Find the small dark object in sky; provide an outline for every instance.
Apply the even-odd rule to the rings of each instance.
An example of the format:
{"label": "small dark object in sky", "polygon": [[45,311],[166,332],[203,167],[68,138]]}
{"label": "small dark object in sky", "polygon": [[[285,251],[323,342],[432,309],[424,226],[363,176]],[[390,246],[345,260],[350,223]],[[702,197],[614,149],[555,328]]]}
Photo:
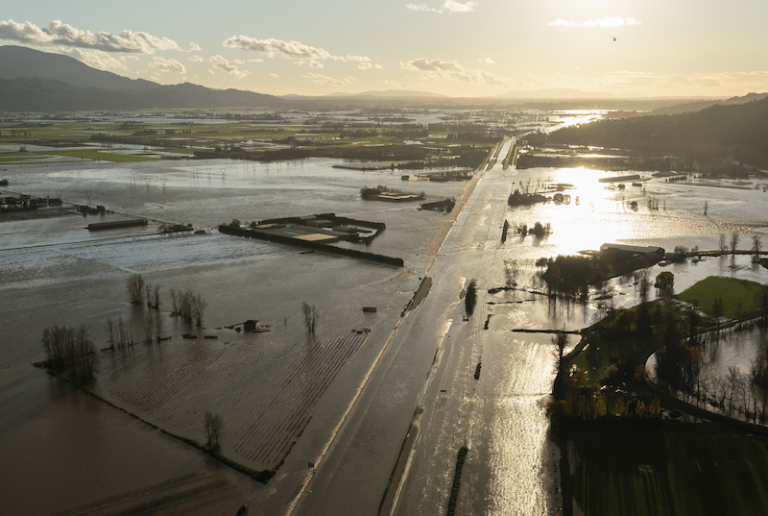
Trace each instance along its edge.
{"label": "small dark object in sky", "polygon": [[611,37],[614,42],[615,42],[617,41],[617,37]]}

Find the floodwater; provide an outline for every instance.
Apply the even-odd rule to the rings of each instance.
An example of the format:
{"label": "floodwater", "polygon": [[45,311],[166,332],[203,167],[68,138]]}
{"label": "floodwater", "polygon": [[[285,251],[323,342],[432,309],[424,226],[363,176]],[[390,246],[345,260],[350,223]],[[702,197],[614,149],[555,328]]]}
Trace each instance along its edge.
{"label": "floodwater", "polygon": [[[513,328],[582,328],[601,311],[596,300],[585,305],[549,304],[543,297],[521,290],[490,295],[483,291],[504,284],[504,259],[517,261],[519,285],[537,290],[535,259],[597,248],[606,242],[715,249],[719,233],[765,231],[768,213],[756,210],[768,195],[757,189],[716,188],[654,179],[622,191],[597,182],[612,173],[579,169],[501,170],[500,163],[483,175],[460,216],[416,211],[416,205],[360,201],[359,188],[380,185],[427,194],[428,198],[461,197],[468,183],[403,182],[398,171],[364,172],[331,168],[340,160],[314,159],[276,164],[217,161],[10,167],[6,173],[11,190],[36,195],[54,194],[76,204],[92,201],[118,213],[192,225],[209,231],[204,235],[152,235],[143,227],[92,238],[81,215],[0,224],[0,302],[6,316],[0,346],[0,430],[5,472],[12,470],[15,482],[0,482],[0,499],[24,508],[37,477],[55,455],[57,465],[44,473],[47,482],[61,481],[71,495],[56,493],[31,512],[44,514],[73,509],[144,486],[207,471],[212,466],[193,451],[29,366],[43,357],[40,334],[49,324],[85,325],[98,348],[107,346],[106,319],[123,317],[140,337],[151,312],[127,304],[125,278],[136,271],[163,289],[161,317],[171,341],[150,347],[140,344],[128,358],[101,351],[98,390],[116,404],[192,439],[203,440],[201,414],[207,410],[224,414],[224,450],[254,467],[269,467],[291,450],[268,488],[227,472],[229,504],[248,503],[254,514],[284,514],[298,502],[297,511],[318,514],[375,514],[416,407],[424,409],[420,435],[395,509],[401,514],[437,514],[445,509],[457,449],[465,442],[471,447],[458,508],[465,514],[556,514],[559,510],[554,450],[547,440],[546,408],[553,374],[553,358],[547,338],[511,332]],[[406,268],[398,269],[220,234],[210,229],[236,218],[243,221],[326,212],[387,223],[387,230],[366,250],[405,259]],[[198,291],[206,300],[205,331],[217,340],[186,342],[180,336],[195,329],[169,315],[169,289]],[[504,201],[512,189],[526,186],[546,183],[570,183],[571,204],[509,209]],[[470,278],[476,278],[481,292],[477,314],[465,324],[459,294]],[[401,312],[428,270],[435,283],[424,304],[401,320]],[[316,347],[308,342],[299,307],[304,300],[320,309]],[[609,283],[617,307],[638,302],[632,277]],[[257,318],[274,331],[245,337],[223,327]],[[520,238],[514,227],[539,221],[554,229],[545,239]],[[696,281],[704,265],[674,271],[678,288]],[[112,472],[117,464],[134,479],[154,467],[158,476],[131,484]],[[262,421],[283,422],[282,427],[250,430],[268,404],[278,404]],[[301,380],[291,399],[305,402],[294,407],[279,396],[282,384]],[[269,434],[274,454],[258,455],[252,441]],[[512,224],[506,244],[499,243],[504,219]],[[358,347],[351,330],[372,330]],[[93,455],[92,429],[98,429],[99,455]],[[471,377],[479,360],[483,365],[479,382]],[[361,306],[378,306],[377,314],[363,314]],[[648,208],[648,198],[659,201],[659,210]],[[182,381],[191,370],[198,371],[194,381]],[[307,462],[320,465],[313,478]],[[38,447],[48,453],[23,454]],[[481,329],[490,315],[489,331]]]}

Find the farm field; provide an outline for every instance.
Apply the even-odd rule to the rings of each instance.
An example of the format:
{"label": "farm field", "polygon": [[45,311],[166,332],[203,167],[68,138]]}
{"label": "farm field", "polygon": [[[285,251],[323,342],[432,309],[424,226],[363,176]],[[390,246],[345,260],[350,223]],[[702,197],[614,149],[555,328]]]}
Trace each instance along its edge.
{"label": "farm field", "polygon": [[208,410],[223,417],[225,436],[222,441],[222,454],[253,469],[266,470],[278,467],[313,416],[313,409],[337,374],[354,356],[365,341],[367,333],[355,333],[349,336],[319,340],[309,339],[303,344],[288,344],[272,341],[266,333],[253,341],[236,344],[226,344],[202,339],[155,345],[136,345],[126,351],[105,351],[100,353],[100,370],[95,390],[99,395],[169,432],[204,443],[206,439],[203,415]]}

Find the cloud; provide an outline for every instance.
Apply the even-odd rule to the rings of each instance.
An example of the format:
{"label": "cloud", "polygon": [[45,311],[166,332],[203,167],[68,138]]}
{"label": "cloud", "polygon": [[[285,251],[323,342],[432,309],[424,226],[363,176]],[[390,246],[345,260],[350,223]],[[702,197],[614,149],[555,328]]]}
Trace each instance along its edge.
{"label": "cloud", "polygon": [[149,66],[157,69],[165,73],[169,73],[182,74],[186,73],[186,69],[184,65],[178,61],[174,59],[167,59],[159,56],[155,56]]}
{"label": "cloud", "polygon": [[193,42],[190,42],[189,47],[189,52],[197,52],[202,51],[202,48],[197,44]]}
{"label": "cloud", "polygon": [[475,11],[478,4],[474,1],[470,1],[462,3],[455,0],[446,0],[440,8],[433,8],[423,4],[414,4],[412,3],[406,4],[406,8],[413,11],[428,12],[440,13],[441,14],[445,12],[452,13],[466,13]]}
{"label": "cloud", "polygon": [[[215,55],[210,58],[214,68],[223,71],[228,74],[238,79],[242,79],[251,73],[247,71],[239,70],[237,66],[229,63],[227,59],[220,55]],[[209,72],[214,73],[210,69]]]}
{"label": "cloud", "polygon": [[479,62],[484,63],[482,64],[487,64],[491,65],[495,64],[495,62],[491,57],[487,57],[479,60]]}
{"label": "cloud", "polygon": [[261,39],[252,38],[244,35],[230,37],[223,42],[223,46],[248,51],[261,53],[270,58],[279,58],[297,60],[299,65],[307,65],[312,68],[320,69],[325,67],[320,61],[328,60],[346,62],[358,62],[358,69],[380,69],[381,65],[373,64],[371,58],[365,56],[345,55],[347,56],[334,55],[324,49],[307,45],[297,41],[286,41],[273,38]]}
{"label": "cloud", "polygon": [[206,60],[203,57],[195,55],[197,56],[188,57],[188,61],[195,62],[202,62]]}
{"label": "cloud", "polygon": [[468,69],[455,61],[444,61],[438,58],[432,60],[425,58],[421,58],[400,63],[401,68],[418,72],[425,78],[431,80],[456,81],[507,87],[511,83],[506,79],[500,78],[494,74],[481,69]]}
{"label": "cloud", "polygon": [[96,50],[90,51],[85,51],[78,48],[60,48],[59,51],[84,63],[89,66],[102,70],[124,70],[127,68],[123,63],[124,59],[117,59],[105,52]]}
{"label": "cloud", "polygon": [[158,50],[181,50],[176,42],[164,37],[157,37],[144,32],[136,32],[125,30],[116,35],[103,32],[93,33],[89,31],[77,29],[58,20],[51,22],[47,28],[41,28],[31,22],[19,23],[9,20],[0,22],[0,39],[14,41],[35,46],[61,46],[99,50],[105,52],[151,54]]}
{"label": "cloud", "polygon": [[574,28],[577,27],[586,27],[591,28],[595,27],[606,28],[615,28],[625,26],[641,25],[641,22],[631,17],[624,18],[618,17],[607,17],[599,19],[593,19],[582,22],[577,22],[573,20],[568,20],[558,19],[548,24],[549,26]]}
{"label": "cloud", "polygon": [[314,83],[326,86],[333,86],[338,87],[347,86],[355,82],[357,80],[350,76],[340,79],[335,79],[331,77],[324,75],[309,72],[304,77],[313,81]]}
{"label": "cloud", "polygon": [[274,79],[276,79],[280,77],[278,74],[273,73],[269,73],[269,76]]}
{"label": "cloud", "polygon": [[304,59],[329,59],[333,57],[330,53],[323,49],[306,45],[297,41],[285,41],[272,38],[262,39],[257,39],[242,35],[238,36],[233,36],[223,42],[223,46],[233,48],[249,51],[259,52],[264,54],[271,58]]}

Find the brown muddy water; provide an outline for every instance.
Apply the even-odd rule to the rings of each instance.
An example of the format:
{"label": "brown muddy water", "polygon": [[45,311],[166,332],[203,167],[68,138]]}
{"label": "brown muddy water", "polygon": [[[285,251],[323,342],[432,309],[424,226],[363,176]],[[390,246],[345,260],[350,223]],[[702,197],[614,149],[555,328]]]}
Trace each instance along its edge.
{"label": "brown muddy water", "polygon": [[[3,459],[0,499],[14,513],[51,514],[104,505],[103,501],[155,485],[157,493],[178,493],[178,504],[200,504],[200,515],[212,508],[233,514],[240,503],[283,509],[304,480],[308,463],[322,451],[351,403],[452,224],[452,216],[415,210],[417,206],[360,201],[360,187],[382,185],[426,194],[435,199],[460,196],[467,183],[402,182],[398,173],[332,169],[337,160],[314,159],[271,165],[228,162],[58,165],[8,168],[9,190],[36,195],[59,192],[67,202],[102,204],[119,213],[193,225],[209,230],[205,235],[153,235],[150,228],[92,236],[82,228],[92,220],[78,216],[0,223],[0,300],[5,320],[0,340],[0,455]],[[511,225],[550,223],[554,233],[541,240],[511,234],[503,247],[493,227],[486,237],[498,250],[484,272],[481,290],[504,284],[503,258],[518,260],[521,284],[535,289],[536,258],[597,248],[604,242],[716,248],[719,233],[765,231],[768,213],[758,209],[768,196],[760,190],[723,189],[650,180],[644,188],[608,189],[596,180],[611,173],[574,169],[532,169],[499,174],[493,179],[502,202],[513,186],[544,181],[573,184],[571,204],[505,210]],[[164,290],[160,316],[170,341],[150,347],[140,343],[124,355],[100,351],[96,390],[116,404],[189,438],[204,440],[201,415],[207,410],[224,415],[224,453],[254,468],[269,467],[287,457],[277,477],[266,487],[233,473],[178,442],[30,366],[43,358],[40,335],[49,324],[85,325],[98,348],[106,346],[106,319],[121,317],[131,323],[139,340],[150,311],[128,305],[125,289],[127,275],[137,272]],[[209,229],[235,218],[245,221],[325,212],[386,223],[387,231],[365,250],[404,258],[407,267],[398,269],[219,234]],[[484,368],[500,393],[519,391],[532,396],[500,399],[486,428],[500,468],[515,471],[517,439],[543,440],[547,425],[540,395],[551,381],[551,355],[540,342],[515,376]],[[493,324],[520,328],[585,327],[599,311],[598,303],[554,307],[530,294],[512,291],[482,298],[495,301]],[[204,331],[218,339],[186,341],[180,335],[194,329],[168,315],[170,289],[198,291],[208,302]],[[525,493],[532,489],[498,474],[475,488],[487,497],[493,514],[525,513]],[[316,304],[321,313],[316,341],[308,340],[299,311],[303,301]],[[638,302],[632,277],[609,283],[617,307]],[[272,332],[246,336],[223,328],[253,318],[272,326]],[[695,282],[704,267],[675,271],[678,289]],[[501,364],[521,344],[510,341],[493,349],[494,362]],[[459,255],[480,244],[449,239],[443,252]],[[532,433],[523,435],[512,422],[522,412]],[[468,215],[479,226],[488,218],[483,210]],[[647,209],[648,197],[660,200],[661,210]],[[362,306],[378,306],[377,314],[363,314]],[[402,434],[384,437],[399,446]],[[36,495],[43,484],[51,490],[45,497]],[[355,331],[370,328],[364,341]],[[542,467],[536,454],[531,468]],[[626,206],[637,200],[637,212]]]}

